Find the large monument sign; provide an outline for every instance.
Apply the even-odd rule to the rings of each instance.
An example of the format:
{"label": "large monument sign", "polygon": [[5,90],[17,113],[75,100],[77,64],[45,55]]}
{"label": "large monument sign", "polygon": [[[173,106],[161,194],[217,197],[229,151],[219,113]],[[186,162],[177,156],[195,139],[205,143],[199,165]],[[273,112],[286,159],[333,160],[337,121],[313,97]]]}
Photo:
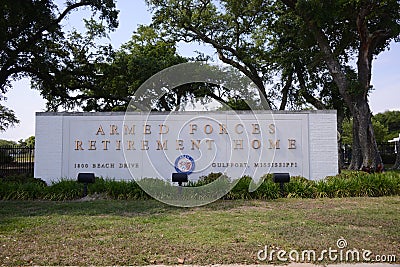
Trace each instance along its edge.
{"label": "large monument sign", "polygon": [[293,176],[298,175],[314,180],[337,174],[338,167],[337,139],[336,128],[336,111],[317,111],[283,112],[275,111],[241,112],[226,111],[228,112],[208,112],[142,113],[36,113],[35,176],[49,182],[63,178],[76,179],[78,173],[93,172],[98,176],[120,180],[126,180],[146,178],[161,178],[169,181],[173,172],[188,172],[190,181],[213,172],[222,172],[234,179],[247,174],[256,179],[267,173],[286,172]]}

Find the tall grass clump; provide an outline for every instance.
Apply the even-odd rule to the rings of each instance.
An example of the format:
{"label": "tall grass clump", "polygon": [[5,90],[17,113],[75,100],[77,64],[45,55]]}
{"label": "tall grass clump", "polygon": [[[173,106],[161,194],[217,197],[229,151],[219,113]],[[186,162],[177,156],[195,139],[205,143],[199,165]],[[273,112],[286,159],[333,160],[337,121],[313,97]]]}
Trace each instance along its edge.
{"label": "tall grass clump", "polygon": [[338,175],[329,177],[316,183],[318,197],[328,197],[332,198],[337,197],[376,197],[383,196],[400,195],[400,174],[395,172],[378,173],[370,174],[354,171],[347,171]]}
{"label": "tall grass clump", "polygon": [[33,182],[24,183],[8,182],[0,182],[0,200],[28,200],[41,199],[44,191],[46,187],[43,183]]}
{"label": "tall grass clump", "polygon": [[[277,199],[281,197],[281,195],[279,185],[272,180],[272,175],[266,175],[262,177],[263,181],[256,191],[252,192],[255,199],[269,200],[273,199]],[[286,184],[285,187],[286,192],[287,192],[286,188]]]}
{"label": "tall grass clump", "polygon": [[[321,198],[326,197],[331,198],[354,197],[376,197],[383,196],[400,195],[400,174],[396,172],[392,172],[369,174],[364,172],[354,171],[345,171],[339,175],[328,177],[319,181],[314,181],[298,176],[291,177],[290,183],[284,184],[284,191],[285,197],[292,198]],[[281,197],[279,184],[274,183],[271,176],[273,175],[269,174],[262,177],[257,189],[253,192],[249,192],[249,186],[253,181],[250,176],[245,176],[235,181],[236,183],[230,192],[224,196],[224,199],[275,199]],[[211,173],[210,175],[202,177],[197,183],[191,183],[190,186],[201,186],[212,182],[220,177],[222,173]]]}
{"label": "tall grass clump", "polygon": [[296,177],[291,177],[290,183],[286,183],[285,188],[287,193],[287,197],[290,198],[315,198],[317,194],[316,192],[317,190],[315,186],[315,182],[299,176],[294,176]]}
{"label": "tall grass clump", "polygon": [[252,182],[252,178],[248,176],[244,176],[238,180],[230,192],[227,193],[224,197],[224,199],[234,200],[235,199],[251,199],[254,197],[253,196],[249,190],[250,183]]}
{"label": "tall grass clump", "polygon": [[61,201],[77,199],[81,198],[83,193],[83,184],[77,183],[76,181],[72,180],[61,179],[60,181],[52,183],[50,186],[45,187],[45,189],[42,196],[42,199],[48,200]]}
{"label": "tall grass clump", "polygon": [[107,179],[101,178],[97,178],[94,184],[89,184],[88,189],[88,194],[102,194],[108,198],[112,199],[127,200],[142,200],[149,199],[149,197],[145,191],[133,180],[126,181],[124,180]]}
{"label": "tall grass clump", "polygon": [[[285,198],[320,198],[365,197],[374,197],[400,195],[400,172],[390,172],[370,174],[356,171],[345,171],[339,175],[328,177],[319,181],[312,181],[302,177],[291,177],[291,182],[284,185]],[[62,201],[82,198],[83,185],[73,180],[61,180],[48,186],[41,179],[27,178],[22,178],[18,176],[0,180],[0,200],[33,200],[37,199]],[[226,188],[231,184],[232,188],[223,198],[227,200],[244,199],[259,199],[264,200],[281,198],[279,185],[273,182],[271,173],[260,178],[259,184],[255,184],[251,177],[247,176],[234,180],[220,173],[212,173],[194,182],[189,182],[187,186],[194,187],[202,186],[199,192],[204,195],[214,194],[217,192],[210,192],[215,189],[205,185],[212,183],[217,187]],[[141,179],[140,185],[134,181],[119,181],[111,179],[97,178],[94,184],[89,184],[88,189],[89,195],[99,194],[103,197],[108,199],[131,200],[144,200],[152,198],[142,188],[151,188],[151,192],[158,192],[158,198],[167,197],[168,191],[172,192],[169,187],[175,186],[163,180],[150,178]],[[258,188],[251,193],[248,188]]]}

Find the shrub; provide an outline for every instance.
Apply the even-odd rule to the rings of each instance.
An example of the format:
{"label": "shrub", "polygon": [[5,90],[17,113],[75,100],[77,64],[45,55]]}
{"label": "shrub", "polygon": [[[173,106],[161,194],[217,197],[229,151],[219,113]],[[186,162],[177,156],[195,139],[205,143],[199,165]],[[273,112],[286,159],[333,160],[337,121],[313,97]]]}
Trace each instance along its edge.
{"label": "shrub", "polygon": [[16,175],[6,176],[1,179],[4,182],[23,183],[40,183],[44,185],[46,185],[46,183],[42,180],[38,178],[28,177],[27,174],[14,174]]}
{"label": "shrub", "polygon": [[190,181],[188,184],[188,186],[193,186],[197,187],[212,183],[213,182],[217,180],[221,177],[222,178],[227,178],[226,176],[219,172],[220,173],[211,173],[206,176],[201,176],[198,181],[194,182]]}
{"label": "shrub", "polygon": [[319,197],[361,197],[366,196],[373,197],[395,195],[400,195],[400,176],[397,172],[392,172],[368,174],[364,172],[354,171],[347,171],[335,176],[329,177],[316,183],[317,191]]}
{"label": "shrub", "polygon": [[[291,177],[291,181],[284,186],[286,197],[304,198],[343,197],[374,197],[396,195],[400,195],[400,173],[392,172],[369,174],[362,172],[355,172],[347,171],[337,175],[318,181],[313,181],[300,177]],[[27,200],[38,199],[63,201],[82,198],[83,185],[71,180],[61,180],[49,186],[39,179],[14,176],[0,181],[0,200]],[[233,181],[228,177],[219,173],[212,173],[195,182],[189,183],[191,187],[206,185],[212,183],[218,183],[216,188],[227,188],[231,182],[236,184],[223,198],[228,200],[239,199],[276,199],[280,197],[280,191],[279,184],[273,183],[271,174],[263,176],[257,189],[253,192],[249,192],[249,187],[256,188],[254,183],[250,176],[245,176],[237,180]],[[145,200],[152,198],[140,187],[149,188],[160,193],[160,197],[167,193],[163,190],[171,186],[168,182],[158,179],[146,178],[140,181],[140,185],[134,181],[118,181],[110,179],[97,178],[94,184],[88,184],[88,194],[102,194],[111,199]],[[205,186],[201,188],[201,194],[208,196],[217,192],[208,192],[216,189]]]}
{"label": "shrub", "polygon": [[230,192],[227,193],[224,197],[224,199],[251,199],[253,198],[251,193],[249,192],[249,188],[251,181],[252,183],[252,178],[248,176],[244,176],[238,180],[235,185]]}
{"label": "shrub", "polygon": [[[89,184],[88,189],[88,194],[93,194],[97,193],[99,194],[103,193],[108,197],[112,199],[141,200],[149,199],[149,197],[145,191],[133,180],[129,181],[118,181],[114,179],[97,178],[94,184]],[[154,186],[154,183],[151,185]]]}
{"label": "shrub", "polygon": [[0,181],[0,199],[5,200],[27,200],[42,199],[43,193],[46,189],[45,183],[36,180],[34,181],[26,182],[22,183],[20,182]]}
{"label": "shrub", "polygon": [[296,177],[291,177],[291,182],[284,186],[286,186],[286,191],[288,192],[287,197],[292,198],[315,198],[317,194],[315,184],[315,182],[309,180],[303,177],[295,176]]}
{"label": "shrub", "polygon": [[46,189],[44,193],[42,198],[48,200],[55,200],[60,201],[77,199],[81,197],[82,197],[83,191],[83,184],[77,183],[76,181],[72,180],[60,180],[59,182],[55,182],[50,186],[46,187]]}

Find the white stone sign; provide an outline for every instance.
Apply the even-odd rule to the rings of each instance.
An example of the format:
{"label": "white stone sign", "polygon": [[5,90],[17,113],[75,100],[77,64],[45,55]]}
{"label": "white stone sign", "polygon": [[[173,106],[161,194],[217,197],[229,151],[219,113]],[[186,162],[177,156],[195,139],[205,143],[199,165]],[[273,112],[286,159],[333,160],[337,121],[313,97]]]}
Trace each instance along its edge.
{"label": "white stone sign", "polygon": [[47,182],[56,181],[62,178],[75,179],[80,172],[93,172],[98,176],[120,180],[126,180],[146,178],[160,178],[170,181],[172,172],[187,172],[191,181],[213,172],[222,172],[234,179],[247,175],[257,179],[267,173],[288,172],[292,176],[298,175],[315,180],[324,178],[329,175],[336,175],[338,168],[337,138],[336,129],[336,111],[312,111],[290,112],[271,111],[255,112],[189,112],[141,114],[135,113],[125,117],[125,113],[36,113],[35,177],[41,178]]}

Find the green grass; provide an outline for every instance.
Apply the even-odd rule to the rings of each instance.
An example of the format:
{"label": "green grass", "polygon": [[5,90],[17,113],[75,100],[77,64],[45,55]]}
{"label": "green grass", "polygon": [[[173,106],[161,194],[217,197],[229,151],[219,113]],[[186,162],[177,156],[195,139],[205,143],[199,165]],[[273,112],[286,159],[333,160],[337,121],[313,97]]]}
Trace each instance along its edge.
{"label": "green grass", "polygon": [[287,250],[321,249],[336,248],[336,241],[342,237],[346,239],[350,248],[369,249],[375,254],[397,254],[397,262],[399,264],[400,196],[375,198],[356,198],[282,199],[265,201],[255,200],[224,200],[199,208],[179,208],[168,206],[153,200],[131,201],[114,200],[80,201],[0,201],[0,266],[33,265],[135,265],[158,264],[178,264],[178,259],[185,259],[185,264],[251,264],[264,263],[257,260],[256,252],[266,245]]}

